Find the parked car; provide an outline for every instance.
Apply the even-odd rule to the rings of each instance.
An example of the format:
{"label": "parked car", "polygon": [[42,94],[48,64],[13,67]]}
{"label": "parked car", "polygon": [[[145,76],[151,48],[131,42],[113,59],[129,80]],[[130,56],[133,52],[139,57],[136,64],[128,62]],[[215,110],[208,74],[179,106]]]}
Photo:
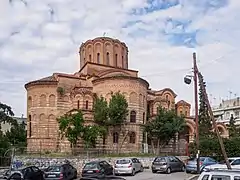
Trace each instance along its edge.
{"label": "parked car", "polygon": [[240,171],[238,170],[233,170],[235,169],[230,170],[224,169],[220,169],[222,170],[215,170],[207,172],[202,172],[198,178],[197,180],[239,180],[240,178]]}
{"label": "parked car", "polygon": [[[199,163],[200,167],[200,172],[202,172],[205,166],[216,164],[218,163],[215,159],[208,157],[200,157],[199,161],[200,165]],[[196,158],[192,158],[188,160],[186,164],[186,173],[197,173],[197,160]]]}
{"label": "parked car", "polygon": [[64,164],[60,165],[56,165],[50,166],[46,169],[45,170],[44,172],[45,180],[58,180],[60,179],[65,180],[69,180],[76,179],[77,177],[77,169],[75,168],[70,164]]}
{"label": "parked car", "polygon": [[35,166],[30,166],[26,167],[20,168],[16,170],[11,170],[11,173],[9,170],[9,176],[8,176],[7,180],[26,180],[24,179],[31,180],[44,180],[44,172],[40,170],[40,169]]}
{"label": "parked car", "polygon": [[163,157],[156,157],[152,163],[152,173],[160,172],[164,172],[170,174],[171,172],[178,171],[185,171],[185,165],[181,160],[174,156],[165,156]]}
{"label": "parked car", "polygon": [[[217,169],[227,169],[226,163],[224,161],[216,164],[206,165],[203,169],[203,171],[207,171]],[[236,169],[240,169],[240,157],[230,157],[232,158],[228,158],[230,164],[232,168]]]}
{"label": "parked car", "polygon": [[90,176],[94,178],[95,177],[99,178],[104,177],[107,175],[113,175],[113,167],[107,162],[103,160],[104,161],[99,160],[101,161],[92,161],[85,164],[82,171],[82,177],[90,177]]}
{"label": "parked car", "polygon": [[143,166],[141,162],[136,158],[127,158],[125,159],[120,159],[116,160],[114,168],[114,173],[115,175],[126,174],[132,174],[130,175],[134,176],[136,172],[143,172]]}
{"label": "parked car", "polygon": [[94,177],[88,176],[90,177],[81,177],[80,180],[102,180],[100,179],[105,180],[127,180],[125,178],[117,176],[114,176],[110,175],[112,176],[107,176],[100,178]]}

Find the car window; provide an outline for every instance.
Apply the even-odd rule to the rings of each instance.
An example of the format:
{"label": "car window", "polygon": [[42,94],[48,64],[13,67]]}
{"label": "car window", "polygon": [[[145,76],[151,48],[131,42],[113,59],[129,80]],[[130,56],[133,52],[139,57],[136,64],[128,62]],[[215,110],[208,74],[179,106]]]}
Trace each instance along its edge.
{"label": "car window", "polygon": [[162,157],[159,157],[155,158],[154,162],[166,162],[166,159]]}
{"label": "car window", "polygon": [[210,175],[204,175],[201,180],[208,180],[209,176]]}
{"label": "car window", "polygon": [[171,157],[173,158],[175,162],[181,162],[181,160],[176,157]]}
{"label": "car window", "polygon": [[136,163],[140,163],[139,159],[136,158],[135,161],[136,159]]}
{"label": "car window", "polygon": [[[98,167],[97,163],[86,163],[84,167],[84,169],[88,170],[93,169],[98,169]],[[99,164],[100,164],[100,163],[99,162]]]}
{"label": "car window", "polygon": [[231,180],[231,177],[226,175],[212,175],[211,180]]}
{"label": "car window", "polygon": [[169,157],[169,161],[172,162],[177,162],[177,160],[173,157]]}
{"label": "car window", "polygon": [[137,163],[136,159],[134,157],[132,160],[133,163]]}
{"label": "car window", "polygon": [[101,162],[105,165],[103,166],[107,166],[106,167],[111,165],[105,161]]}
{"label": "car window", "polygon": [[60,166],[51,166],[49,167],[48,167],[46,171],[49,172],[60,172],[61,168]]}
{"label": "car window", "polygon": [[211,162],[215,162],[217,161],[211,158],[208,158],[208,161]]}
{"label": "car window", "polygon": [[200,160],[201,162],[205,161],[206,158],[204,157],[200,157]]}
{"label": "car window", "polygon": [[232,165],[240,165],[240,159],[237,159],[230,164]]}
{"label": "car window", "polygon": [[240,180],[240,176],[234,176],[234,180]]}
{"label": "car window", "polygon": [[127,159],[120,159],[122,160],[118,160],[117,159],[116,164],[129,164],[131,161]]}

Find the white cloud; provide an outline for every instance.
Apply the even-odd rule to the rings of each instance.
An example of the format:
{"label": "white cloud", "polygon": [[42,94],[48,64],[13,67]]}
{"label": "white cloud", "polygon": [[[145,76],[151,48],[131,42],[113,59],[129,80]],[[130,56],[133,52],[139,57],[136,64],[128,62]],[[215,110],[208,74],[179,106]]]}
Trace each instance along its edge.
{"label": "white cloud", "polygon": [[[138,69],[140,75],[148,80],[153,88],[160,89],[166,87],[172,88],[178,95],[178,99],[185,99],[193,103],[193,88],[186,86],[183,82],[183,76],[191,72],[192,62],[192,52],[196,51],[199,59],[199,65],[208,84],[208,92],[217,97],[226,97],[229,89],[240,95],[239,86],[234,79],[238,77],[239,59],[238,43],[240,39],[240,25],[236,22],[240,17],[240,0],[229,0],[228,4],[218,9],[213,6],[222,6],[227,0],[215,1],[214,5],[211,1],[181,0],[181,4],[162,10],[146,11],[150,7],[154,7],[145,0],[83,0],[79,1],[71,0],[55,0],[27,1],[27,6],[21,0],[16,0],[10,4],[6,1],[0,1],[0,74],[1,78],[0,89],[0,100],[12,106],[17,115],[26,114],[26,104],[24,84],[28,81],[50,75],[54,72],[75,72],[79,70],[79,62],[78,49],[82,42],[97,36],[102,36],[105,31],[108,36],[125,41],[129,48],[129,64],[132,69]],[[183,46],[175,46],[168,41],[171,36],[163,33],[175,33],[180,34],[184,32],[191,33],[197,30],[196,38],[198,45],[194,50]],[[165,21],[170,18],[178,21],[191,22],[187,27],[181,24],[174,25]],[[179,35],[173,41],[189,42],[192,38],[187,37],[178,41]]]}

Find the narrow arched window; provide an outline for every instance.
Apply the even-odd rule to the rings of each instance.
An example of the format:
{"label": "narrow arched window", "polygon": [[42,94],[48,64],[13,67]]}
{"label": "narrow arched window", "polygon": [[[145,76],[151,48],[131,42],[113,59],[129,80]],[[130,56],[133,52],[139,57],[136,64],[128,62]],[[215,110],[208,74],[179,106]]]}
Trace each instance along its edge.
{"label": "narrow arched window", "polygon": [[122,55],[122,68],[124,68],[124,57]]}
{"label": "narrow arched window", "polygon": [[29,115],[29,137],[32,137],[32,124],[31,115]]}
{"label": "narrow arched window", "polygon": [[97,63],[100,63],[100,53],[97,53]]}
{"label": "narrow arched window", "polygon": [[77,109],[80,109],[80,101],[78,99],[77,104]]}
{"label": "narrow arched window", "polygon": [[91,63],[92,59],[91,55],[89,55],[89,56],[89,60]]}
{"label": "narrow arched window", "polygon": [[130,114],[130,122],[132,123],[136,123],[136,112],[135,111],[131,111]]}
{"label": "narrow arched window", "polygon": [[134,144],[135,144],[136,140],[136,136],[135,132],[130,132],[129,137],[129,143]]}
{"label": "narrow arched window", "polygon": [[145,112],[143,112],[143,118],[142,116],[143,120],[143,124],[145,124]]}
{"label": "narrow arched window", "polygon": [[106,56],[107,60],[106,58],[107,62],[107,65],[111,65],[110,64],[109,52],[107,52],[107,58]]}
{"label": "narrow arched window", "polygon": [[115,65],[117,68],[118,64],[118,54],[115,54]]}
{"label": "narrow arched window", "polygon": [[119,142],[119,134],[116,132],[114,132],[113,135],[113,143],[116,144]]}
{"label": "narrow arched window", "polygon": [[86,101],[85,108],[86,109],[88,109],[88,103],[90,102]]}

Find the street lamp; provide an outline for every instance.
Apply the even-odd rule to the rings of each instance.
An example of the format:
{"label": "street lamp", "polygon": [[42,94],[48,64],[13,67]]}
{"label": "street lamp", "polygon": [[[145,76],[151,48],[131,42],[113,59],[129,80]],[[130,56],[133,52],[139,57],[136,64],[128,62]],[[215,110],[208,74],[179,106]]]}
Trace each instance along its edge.
{"label": "street lamp", "polygon": [[194,83],[194,89],[195,105],[195,116],[196,132],[196,138],[197,154],[196,156],[197,160],[197,173],[200,173],[200,164],[199,159],[200,161],[199,154],[200,154],[199,147],[199,132],[198,115],[198,80],[197,76],[198,74],[198,70],[196,62],[196,53],[193,53],[193,76],[191,75],[186,75],[184,78],[184,82],[189,85],[193,81],[191,80],[193,77]]}

